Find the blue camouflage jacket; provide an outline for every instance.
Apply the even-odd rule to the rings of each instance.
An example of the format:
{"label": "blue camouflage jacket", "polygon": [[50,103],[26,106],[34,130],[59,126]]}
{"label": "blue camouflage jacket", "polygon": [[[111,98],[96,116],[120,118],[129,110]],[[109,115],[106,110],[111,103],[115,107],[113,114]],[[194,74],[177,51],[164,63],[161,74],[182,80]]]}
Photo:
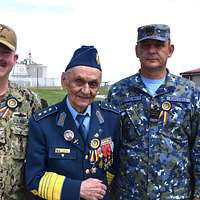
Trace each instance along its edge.
{"label": "blue camouflage jacket", "polygon": [[165,83],[158,88],[155,96],[151,96],[149,92],[142,81],[139,72],[114,84],[110,90],[108,96],[108,100],[120,107],[122,119],[122,146],[120,152],[120,171],[114,182],[113,192],[115,196],[115,200],[119,199],[128,200],[132,199],[137,200],[169,200],[192,199],[193,197],[200,197],[200,111],[200,104],[199,91],[193,82],[183,78],[167,73]]}

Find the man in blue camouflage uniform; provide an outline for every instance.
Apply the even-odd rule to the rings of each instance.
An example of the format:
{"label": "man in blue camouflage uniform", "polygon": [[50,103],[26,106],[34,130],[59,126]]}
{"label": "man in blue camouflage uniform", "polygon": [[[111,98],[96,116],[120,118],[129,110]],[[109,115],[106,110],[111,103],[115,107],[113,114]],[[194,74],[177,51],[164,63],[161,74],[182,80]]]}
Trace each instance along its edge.
{"label": "man in blue camouflage uniform", "polygon": [[[107,189],[111,182],[114,175],[118,168],[118,150],[120,135],[120,115],[118,110],[109,103],[99,101],[93,102],[100,86],[101,78],[102,74],[97,50],[92,46],[83,46],[76,50],[73,56],[61,78],[63,88],[67,91],[67,95],[63,101],[44,110],[33,115],[30,121],[28,146],[27,150],[26,175],[26,182],[28,190],[34,194],[36,199],[61,200],[96,200],[100,199],[109,200],[108,190]],[[82,122],[79,121],[82,117]]]}
{"label": "man in blue camouflage uniform", "polygon": [[136,54],[140,61],[141,65],[139,73],[126,78],[114,84],[110,90],[108,96],[109,100],[120,107],[122,118],[122,146],[120,152],[120,171],[115,180],[113,187],[114,199],[131,200],[187,200],[200,198],[200,104],[199,91],[193,82],[171,74],[166,68],[167,59],[172,55],[174,48],[170,40],[170,29],[167,25],[157,24],[143,26],[138,28],[138,40],[135,48]]}

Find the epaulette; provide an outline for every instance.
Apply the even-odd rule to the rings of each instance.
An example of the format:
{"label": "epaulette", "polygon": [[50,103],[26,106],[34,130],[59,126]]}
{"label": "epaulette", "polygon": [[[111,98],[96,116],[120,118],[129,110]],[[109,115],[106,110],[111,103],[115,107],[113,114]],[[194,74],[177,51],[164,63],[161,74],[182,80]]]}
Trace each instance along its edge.
{"label": "epaulette", "polygon": [[106,101],[100,101],[99,104],[100,108],[106,110],[111,111],[115,113],[119,114],[120,112],[119,108],[118,108],[112,104]]}
{"label": "epaulette", "polygon": [[37,121],[38,121],[54,113],[58,111],[58,107],[55,105],[51,105],[53,106],[50,106],[41,110],[42,111],[39,111],[33,114],[33,116],[36,122]]}

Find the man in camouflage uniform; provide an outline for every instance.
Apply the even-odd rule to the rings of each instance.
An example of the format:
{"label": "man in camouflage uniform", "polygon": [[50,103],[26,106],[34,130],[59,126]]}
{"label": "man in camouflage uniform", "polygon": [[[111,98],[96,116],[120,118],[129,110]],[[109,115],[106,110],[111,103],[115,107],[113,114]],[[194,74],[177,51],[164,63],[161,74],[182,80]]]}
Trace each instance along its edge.
{"label": "man in camouflage uniform", "polygon": [[41,102],[38,97],[29,90],[20,87],[15,84],[8,81],[8,77],[10,72],[18,59],[18,55],[15,53],[17,44],[16,34],[11,28],[5,25],[0,24],[0,200],[27,200],[28,198],[25,193],[23,182],[23,173],[22,173],[24,161],[26,144],[27,140],[28,126],[28,120],[32,112],[37,110],[42,107]]}
{"label": "man in camouflage uniform", "polygon": [[166,68],[167,59],[172,55],[174,48],[170,41],[170,30],[167,25],[157,24],[143,26],[138,28],[138,38],[136,46],[136,56],[140,59],[141,67],[139,73],[124,79],[114,84],[110,90],[107,98],[121,108],[123,140],[120,152],[120,171],[114,182],[113,190],[115,195],[115,200],[119,199],[128,200],[179,200],[200,199],[200,113],[199,115],[200,104],[199,91],[193,82],[171,74]]}

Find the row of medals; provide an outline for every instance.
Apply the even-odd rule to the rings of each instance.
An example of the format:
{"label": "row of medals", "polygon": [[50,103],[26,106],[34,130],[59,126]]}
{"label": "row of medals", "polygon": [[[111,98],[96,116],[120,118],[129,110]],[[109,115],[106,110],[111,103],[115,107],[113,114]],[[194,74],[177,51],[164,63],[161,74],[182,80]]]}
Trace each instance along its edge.
{"label": "row of medals", "polygon": [[[99,139],[99,135],[97,132],[94,136],[94,137],[90,142],[89,159],[91,166],[92,164],[91,173],[96,173],[96,170],[98,167],[103,169],[106,170],[112,165],[113,161],[113,154],[114,144],[110,136],[101,140]],[[76,140],[74,140],[74,133],[70,130],[68,130],[64,132],[64,136],[65,140],[69,141],[73,141],[73,143],[78,143],[78,141]]]}
{"label": "row of medals", "polygon": [[91,166],[92,164],[91,173],[96,173],[96,171],[97,167],[101,168],[105,170],[106,170],[112,165],[113,161],[113,154],[114,144],[111,138],[112,137],[109,137],[101,140],[98,138],[93,138],[90,143],[89,158],[89,159]]}

